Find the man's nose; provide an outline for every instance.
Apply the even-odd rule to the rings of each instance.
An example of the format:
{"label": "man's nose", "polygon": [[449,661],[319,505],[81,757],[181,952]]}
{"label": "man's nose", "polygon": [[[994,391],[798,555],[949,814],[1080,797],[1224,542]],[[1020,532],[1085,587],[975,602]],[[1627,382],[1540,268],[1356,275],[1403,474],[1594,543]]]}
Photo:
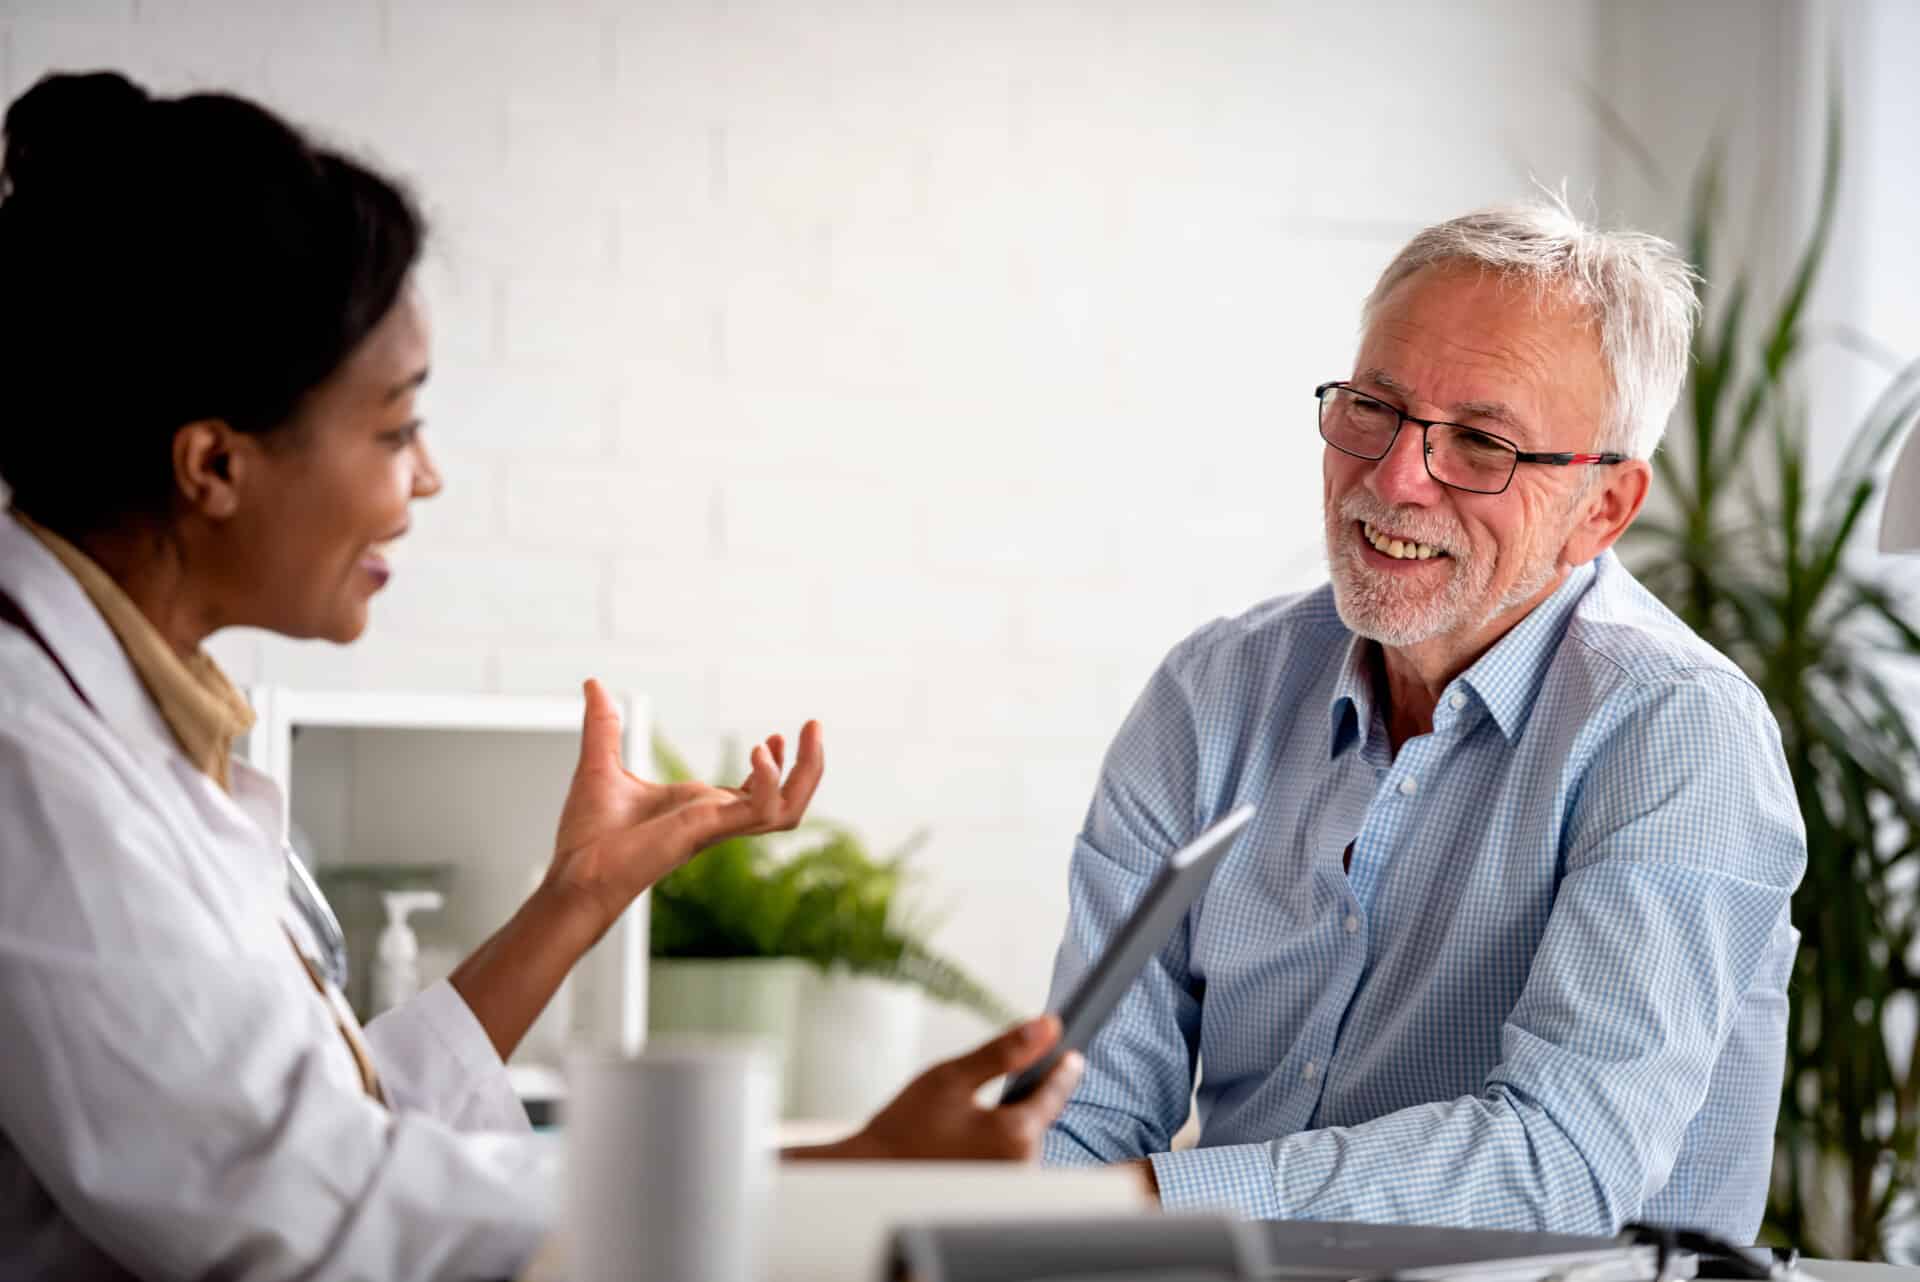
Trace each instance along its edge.
{"label": "man's nose", "polygon": [[1388,453],[1376,462],[1368,477],[1367,486],[1378,497],[1388,503],[1398,505],[1429,505],[1438,499],[1441,488],[1428,471],[1423,456],[1426,435],[1418,424],[1408,422],[1403,425]]}

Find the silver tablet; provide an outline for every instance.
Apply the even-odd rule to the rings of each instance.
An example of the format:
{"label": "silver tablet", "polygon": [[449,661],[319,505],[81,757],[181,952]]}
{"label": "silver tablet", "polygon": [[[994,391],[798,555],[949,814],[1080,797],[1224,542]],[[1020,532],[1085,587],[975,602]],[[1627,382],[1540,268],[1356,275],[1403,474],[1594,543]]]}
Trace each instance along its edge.
{"label": "silver tablet", "polygon": [[1008,1079],[1001,1101],[1004,1106],[1024,1099],[1042,1082],[1060,1058],[1070,1050],[1084,1050],[1153,955],[1159,951],[1208,882],[1214,868],[1255,813],[1253,805],[1242,805],[1209,827],[1170,857],[1128,918],[1113,937],[1103,954],[1066,999],[1059,1012],[1064,1027],[1060,1042],[1042,1060]]}

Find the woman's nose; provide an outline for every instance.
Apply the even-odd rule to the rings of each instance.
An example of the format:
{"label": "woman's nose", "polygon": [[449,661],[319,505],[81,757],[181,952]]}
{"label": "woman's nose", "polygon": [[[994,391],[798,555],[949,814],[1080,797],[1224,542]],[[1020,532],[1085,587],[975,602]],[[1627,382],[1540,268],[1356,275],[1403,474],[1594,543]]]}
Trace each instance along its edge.
{"label": "woman's nose", "polygon": [[412,498],[429,498],[439,493],[443,486],[442,478],[431,455],[423,443],[415,442],[416,457],[412,488]]}

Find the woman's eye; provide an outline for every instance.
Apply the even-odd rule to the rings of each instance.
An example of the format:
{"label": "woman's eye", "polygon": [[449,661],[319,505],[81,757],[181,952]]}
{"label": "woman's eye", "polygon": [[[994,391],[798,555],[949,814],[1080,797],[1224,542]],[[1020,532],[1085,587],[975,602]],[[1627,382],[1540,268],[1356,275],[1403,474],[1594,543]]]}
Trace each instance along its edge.
{"label": "woman's eye", "polygon": [[416,420],[396,429],[382,433],[380,439],[394,449],[402,449],[411,446],[417,439],[420,432],[424,426],[424,422]]}

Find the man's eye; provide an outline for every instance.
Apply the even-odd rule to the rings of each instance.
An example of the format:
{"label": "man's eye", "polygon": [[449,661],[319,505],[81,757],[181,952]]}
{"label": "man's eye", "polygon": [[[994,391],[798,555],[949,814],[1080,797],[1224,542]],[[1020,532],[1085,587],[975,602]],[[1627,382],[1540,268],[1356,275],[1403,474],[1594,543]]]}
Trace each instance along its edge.
{"label": "man's eye", "polygon": [[1395,416],[1393,411],[1383,403],[1357,398],[1353,403],[1351,411],[1355,417],[1364,421],[1383,421]]}
{"label": "man's eye", "polygon": [[399,428],[390,430],[381,434],[381,441],[396,449],[405,448],[414,444],[424,424],[420,421],[414,421]]}

